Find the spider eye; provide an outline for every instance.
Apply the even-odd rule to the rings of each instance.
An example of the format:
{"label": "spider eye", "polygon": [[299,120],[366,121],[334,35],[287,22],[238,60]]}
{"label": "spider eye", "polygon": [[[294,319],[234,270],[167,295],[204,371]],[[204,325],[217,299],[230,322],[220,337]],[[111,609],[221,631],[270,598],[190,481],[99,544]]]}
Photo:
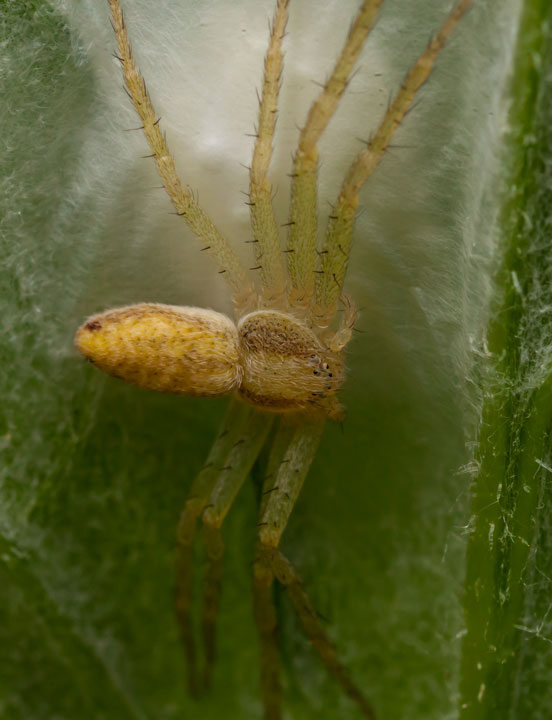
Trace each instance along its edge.
{"label": "spider eye", "polygon": [[109,311],[91,318],[76,332],[75,343],[81,353],[103,371],[141,387],[158,391],[197,396],[226,395],[239,385],[242,371],[239,362],[238,340],[236,327],[229,318],[221,314],[202,309],[149,304],[141,304]]}

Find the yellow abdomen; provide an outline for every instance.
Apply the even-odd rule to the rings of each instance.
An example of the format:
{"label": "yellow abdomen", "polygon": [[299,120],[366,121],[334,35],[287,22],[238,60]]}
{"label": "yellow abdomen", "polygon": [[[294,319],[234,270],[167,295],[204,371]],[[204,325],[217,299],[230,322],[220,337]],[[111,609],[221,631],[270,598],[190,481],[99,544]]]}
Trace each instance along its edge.
{"label": "yellow abdomen", "polygon": [[157,391],[195,396],[213,396],[230,394],[241,382],[237,329],[233,322],[225,316],[210,310],[154,304],[139,304],[109,311],[89,318],[77,331],[75,343],[80,352],[100,369],[109,374],[141,387]]}

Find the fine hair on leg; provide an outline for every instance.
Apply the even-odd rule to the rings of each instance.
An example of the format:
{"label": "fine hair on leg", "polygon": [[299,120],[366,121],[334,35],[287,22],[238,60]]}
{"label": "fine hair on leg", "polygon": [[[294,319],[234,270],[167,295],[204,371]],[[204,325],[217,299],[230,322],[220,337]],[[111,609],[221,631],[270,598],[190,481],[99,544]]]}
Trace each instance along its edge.
{"label": "fine hair on leg", "polygon": [[207,564],[204,580],[201,622],[205,654],[205,662],[202,683],[205,690],[210,686],[215,658],[215,627],[220,603],[224,546],[221,533],[221,528],[225,518],[262,448],[273,421],[273,415],[266,413],[260,414],[248,408],[249,412],[241,428],[237,439],[232,446],[212,491],[202,517]]}
{"label": "fine hair on leg", "polygon": [[221,469],[226,466],[229,453],[239,438],[242,428],[252,414],[252,410],[237,400],[232,398],[217,438],[210,451],[205,464],[194,480],[181,514],[178,528],[176,553],[177,557],[176,610],[182,641],[187,659],[188,673],[188,683],[190,692],[194,697],[199,691],[199,679],[197,667],[197,653],[191,615],[194,559],[194,541],[198,519],[208,502],[213,488],[220,474]]}
{"label": "fine hair on leg", "polygon": [[317,188],[318,156],[317,143],[334,114],[348,83],[365,41],[374,24],[377,13],[382,0],[365,0],[351,26],[345,43],[331,74],[319,95],[310,107],[306,121],[301,131],[298,146],[295,152],[292,175],[291,203],[287,257],[291,284],[290,299],[292,305],[308,306],[314,296],[317,219]]}
{"label": "fine hair on leg", "polygon": [[375,133],[365,148],[352,163],[347,173],[329,219],[325,242],[322,250],[319,254],[319,266],[315,276],[316,290],[317,322],[322,326],[328,325],[333,318],[341,293],[348,260],[352,232],[358,205],[358,197],[361,189],[380,162],[395,132],[411,107],[416,95],[429,76],[434,66],[435,60],[444,47],[450,35],[472,4],[472,0],[460,0],[418,58],[404,80]]}
{"label": "fine hair on leg", "polygon": [[287,11],[289,0],[278,0],[272,24],[269,44],[264,63],[263,89],[259,103],[259,112],[253,156],[250,171],[249,202],[254,240],[255,266],[260,272],[262,290],[261,294],[263,302],[273,308],[284,300],[284,269],[277,226],[271,198],[271,187],[267,174],[272,154],[272,146],[277,114],[277,105],[280,86],[283,61],[282,47],[288,15]]}
{"label": "fine hair on leg", "polygon": [[192,231],[201,241],[204,249],[210,253],[229,285],[237,311],[250,306],[255,293],[246,270],[242,265],[230,245],[195,201],[190,191],[183,186],[176,172],[175,163],[159,125],[159,119],[156,115],[143,78],[136,66],[128,37],[123,13],[118,0],[109,0],[114,28],[119,48],[118,58],[122,67],[127,92],[142,123],[143,131],[149,145],[164,187],[178,214],[182,216]]}

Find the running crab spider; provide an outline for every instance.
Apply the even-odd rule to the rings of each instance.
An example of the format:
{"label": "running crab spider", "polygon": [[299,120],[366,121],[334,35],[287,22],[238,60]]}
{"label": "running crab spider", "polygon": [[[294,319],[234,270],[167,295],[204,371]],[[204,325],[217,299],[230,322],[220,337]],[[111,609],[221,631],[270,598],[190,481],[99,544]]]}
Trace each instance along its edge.
{"label": "running crab spider", "polygon": [[[272,586],[276,579],[287,591],[302,626],[326,666],[366,717],[375,717],[372,707],[341,665],[292,565],[278,546],[319,443],[325,419],[340,421],[345,415],[337,396],[344,382],[344,350],[350,340],[356,317],[355,303],[342,291],[360,190],[376,168],[453,29],[471,5],[471,0],[460,0],[411,69],[371,140],[350,166],[330,215],[324,243],[318,246],[316,212],[318,141],[332,118],[383,0],[365,0],[352,24],[344,46],[327,81],[309,112],[293,157],[291,204],[286,250],[281,250],[267,173],[270,162],[283,60],[282,48],[290,0],[277,0],[268,46],[250,176],[249,199],[257,286],[251,279],[232,248],[181,183],[143,79],[135,65],[119,0],[109,0],[126,90],[138,114],[162,183],[177,211],[201,242],[227,281],[234,302],[235,322],[215,311],[146,303],[113,310],[89,318],[77,331],[76,346],[95,365],[111,375],[151,390],[196,396],[233,396],[222,428],[204,466],[193,483],[180,520],[178,535],[177,613],[189,669],[189,687],[194,694],[209,685],[215,656],[215,626],[220,598],[224,547],[220,532],[225,516],[269,436],[272,440],[260,508],[253,576],[254,609],[261,647],[261,670],[265,717],[276,720],[280,715],[279,663]],[[191,614],[194,536],[201,517],[207,557],[201,622],[204,645],[204,670],[199,673]],[[342,320],[336,327],[335,317],[340,303],[344,308]]]}

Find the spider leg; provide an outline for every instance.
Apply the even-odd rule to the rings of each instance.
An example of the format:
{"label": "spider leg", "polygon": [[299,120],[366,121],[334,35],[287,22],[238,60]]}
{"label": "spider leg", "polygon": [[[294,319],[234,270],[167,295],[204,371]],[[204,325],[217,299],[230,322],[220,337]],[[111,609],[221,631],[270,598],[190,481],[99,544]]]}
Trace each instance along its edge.
{"label": "spider leg", "polygon": [[185,221],[207,251],[211,254],[230,287],[236,307],[241,310],[249,308],[254,292],[246,271],[229,244],[195,201],[190,191],[182,185],[176,171],[174,160],[170,153],[164,136],[159,126],[159,119],[156,115],[143,78],[135,64],[119,0],[109,0],[115,33],[117,39],[126,88],[142,124],[144,133],[151,150],[164,187],[178,213]]}
{"label": "spider leg", "polygon": [[277,579],[286,590],[305,632],[327,669],[338,681],[345,692],[359,707],[365,717],[374,720],[375,716],[374,709],[351,679],[347,671],[336,655],[335,648],[326,633],[293,565],[279,550],[268,552],[267,560],[270,564]]}
{"label": "spider leg", "polygon": [[316,215],[318,156],[317,143],[333,115],[344,92],[366,38],[374,24],[377,13],[382,0],[365,0],[351,27],[345,44],[330,76],[319,95],[310,108],[306,122],[302,129],[294,159],[292,178],[290,225],[287,255],[289,272],[292,285],[290,293],[291,304],[307,306],[314,295],[315,279]]}
{"label": "spider leg", "polygon": [[[254,614],[260,641],[261,657],[261,680],[265,720],[281,720],[281,694],[279,676],[280,657],[277,638],[277,623],[275,610],[272,598],[272,587],[274,575],[271,567],[265,562],[258,543],[255,557],[252,588],[253,592]],[[271,494],[278,488],[276,481],[280,465],[294,436],[295,428],[290,424],[280,421],[270,452],[267,468],[267,473],[264,480],[259,517],[262,518]],[[265,525],[259,522],[259,529]]]}
{"label": "spider leg", "polygon": [[207,557],[207,565],[203,588],[202,629],[205,651],[205,663],[203,679],[203,688],[209,688],[215,657],[215,627],[220,602],[224,546],[221,534],[221,526],[236,496],[261,450],[273,420],[273,415],[260,413],[251,408],[247,408],[248,413],[240,429],[238,438],[232,445],[205,507],[202,518],[204,531],[204,539]]}
{"label": "spider leg", "polygon": [[254,615],[260,642],[261,664],[261,685],[265,720],[281,720],[281,691],[279,675],[280,658],[277,635],[277,622],[275,609],[272,596],[272,585],[275,577],[270,564],[266,562],[262,552],[258,548],[255,557],[252,588],[253,592]]}
{"label": "spider leg", "polygon": [[251,409],[233,398],[230,403],[220,431],[203,468],[194,480],[180,518],[177,536],[177,565],[176,610],[181,637],[188,663],[188,681],[191,694],[196,695],[199,688],[198,682],[196,649],[191,619],[193,571],[193,546],[198,518],[203,512],[220,473],[220,469],[226,466],[228,457],[233,446],[239,439],[241,430],[251,414]]}
{"label": "spider leg", "polygon": [[279,677],[279,658],[276,616],[272,598],[272,586],[274,578],[274,570],[267,558],[277,546],[318,446],[323,428],[323,421],[294,427],[281,422],[269,457],[267,476],[264,483],[257,544],[254,563],[253,586],[254,613],[261,645],[261,679],[265,716],[265,720],[281,720],[281,697]]}
{"label": "spider leg", "polygon": [[255,265],[260,268],[264,302],[273,307],[284,294],[284,280],[283,265],[277,226],[271,200],[271,187],[267,174],[272,152],[272,145],[277,113],[277,105],[283,61],[282,46],[287,21],[289,0],[278,0],[272,24],[269,46],[265,57],[262,95],[259,104],[258,124],[250,174],[250,208],[254,239]]}
{"label": "spider leg", "polygon": [[416,94],[430,75],[437,57],[445,45],[452,32],[472,4],[472,0],[460,0],[451,12],[439,30],[431,39],[423,52],[415,62],[365,150],[361,152],[353,162],[346,176],[329,220],[324,248],[320,254],[319,268],[316,273],[315,284],[317,322],[323,327],[331,321],[340,297],[348,259],[352,231],[358,204],[358,198],[361,188],[376,168],[388,147],[394,133],[411,107]]}
{"label": "spider leg", "polygon": [[[264,489],[266,499],[261,509],[259,528],[259,541],[264,546],[277,547],[302,487],[306,475],[314,457],[320,441],[324,425],[323,421],[303,422],[300,426],[287,428],[282,421],[278,434],[282,436],[277,442],[274,453],[284,445],[286,437],[289,441],[282,455],[273,461],[277,468],[274,477],[265,482],[270,486]],[[271,464],[269,459],[269,469]]]}
{"label": "spider leg", "polygon": [[277,641],[276,616],[272,599],[272,583],[276,578],[287,591],[295,611],[306,633],[327,669],[338,681],[344,690],[359,707],[365,716],[372,720],[375,716],[373,708],[354,683],[337,657],[335,649],[328,637],[318,617],[294,567],[278,548],[280,540],[319,443],[324,423],[319,423],[294,427],[281,422],[272,447],[263,491],[253,582],[255,616],[261,643],[261,671],[266,720],[280,720],[279,655]]}

